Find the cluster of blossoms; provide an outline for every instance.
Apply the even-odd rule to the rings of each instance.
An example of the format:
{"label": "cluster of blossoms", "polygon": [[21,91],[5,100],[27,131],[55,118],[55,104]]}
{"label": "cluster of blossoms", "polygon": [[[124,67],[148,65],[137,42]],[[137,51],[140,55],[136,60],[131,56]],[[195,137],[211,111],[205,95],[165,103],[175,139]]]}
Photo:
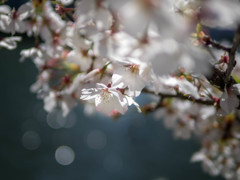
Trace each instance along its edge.
{"label": "cluster of blossoms", "polygon": [[[238,56],[237,49],[240,43],[240,3],[236,0],[121,0],[83,0],[79,1],[65,0],[32,0],[24,4],[17,9],[12,9],[2,1],[0,8],[0,31],[9,35],[0,39],[0,47],[11,50],[17,47],[17,42],[21,40],[20,33],[35,38],[35,46],[21,51],[21,61],[31,57],[39,71],[36,83],[32,85],[31,90],[36,93],[44,102],[44,109],[49,113],[59,107],[65,117],[77,103],[87,103],[86,108],[95,106],[97,111],[115,118],[126,113],[129,106],[134,105],[139,112],[146,113],[154,112],[157,119],[163,118],[167,128],[173,129],[175,137],[189,139],[193,133],[202,141],[202,149],[192,157],[192,161],[201,161],[205,170],[213,175],[222,175],[227,179],[240,179],[240,116],[238,111],[240,94],[240,65],[237,61]],[[207,33],[213,29],[230,29],[235,31],[232,43],[222,42],[217,42]],[[151,94],[151,103],[141,106],[134,100],[142,94]]]}

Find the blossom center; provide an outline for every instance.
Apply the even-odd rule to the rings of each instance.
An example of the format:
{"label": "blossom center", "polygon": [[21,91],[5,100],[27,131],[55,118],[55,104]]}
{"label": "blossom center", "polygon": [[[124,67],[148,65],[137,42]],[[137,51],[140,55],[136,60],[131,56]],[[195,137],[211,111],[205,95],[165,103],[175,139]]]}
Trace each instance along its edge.
{"label": "blossom center", "polygon": [[108,90],[108,88],[104,88],[106,89],[102,89],[101,96],[103,101],[108,102],[110,100],[111,96],[111,95]]}
{"label": "blossom center", "polygon": [[139,72],[139,65],[137,64],[133,64],[128,66],[127,66],[131,72],[131,73],[136,74],[140,73]]}

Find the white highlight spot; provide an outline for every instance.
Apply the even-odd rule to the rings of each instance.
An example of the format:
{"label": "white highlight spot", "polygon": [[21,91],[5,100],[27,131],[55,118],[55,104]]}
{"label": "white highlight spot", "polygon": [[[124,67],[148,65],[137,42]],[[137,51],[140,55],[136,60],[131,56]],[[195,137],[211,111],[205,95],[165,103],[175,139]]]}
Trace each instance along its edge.
{"label": "white highlight spot", "polygon": [[71,150],[73,149],[67,146],[61,146],[59,147],[58,147],[55,153],[55,158],[58,163],[65,166],[65,165],[69,165],[73,162],[75,158],[75,154],[73,150]]}
{"label": "white highlight spot", "polygon": [[73,2],[73,0],[58,0],[65,6],[67,6],[72,4]]}

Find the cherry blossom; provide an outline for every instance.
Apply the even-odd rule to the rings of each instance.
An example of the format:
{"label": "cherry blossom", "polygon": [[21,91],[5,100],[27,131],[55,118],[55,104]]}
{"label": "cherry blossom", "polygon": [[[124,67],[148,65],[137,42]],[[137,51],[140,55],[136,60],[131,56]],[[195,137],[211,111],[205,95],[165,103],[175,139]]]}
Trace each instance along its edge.
{"label": "cherry blossom", "polygon": [[120,90],[121,86],[115,86],[109,87],[103,84],[97,84],[98,87],[97,88],[87,89],[83,89],[81,99],[86,100],[94,100],[95,102],[96,109],[104,114],[109,115],[115,110],[122,114],[125,114],[127,110],[129,105],[131,105],[131,99],[126,96],[124,96]]}
{"label": "cherry blossom", "polygon": [[150,65],[146,63],[130,58],[132,59],[128,59],[128,61],[120,61],[116,68],[112,77],[112,81],[116,83],[122,83],[129,88],[129,93],[127,93],[131,96],[139,96],[141,92],[141,91],[151,80],[151,76]]}
{"label": "cherry blossom", "polygon": [[13,36],[11,37],[7,37],[0,40],[0,47],[2,47],[6,48],[10,50],[15,49],[17,46],[17,42],[21,41],[22,38],[17,36]]}
{"label": "cherry blossom", "polygon": [[221,98],[220,99],[220,105],[221,109],[219,110],[218,114],[222,116],[227,115],[232,112],[235,108],[239,107],[239,98],[236,96],[240,95],[240,84],[235,84],[229,88],[225,88],[224,92]]}
{"label": "cherry blossom", "polygon": [[20,6],[18,10],[12,9],[11,11],[9,7],[5,6],[1,7],[2,11],[3,12],[7,14],[8,18],[4,20],[6,21],[4,22],[6,26],[4,30],[4,31],[9,32],[12,34],[16,34],[14,33],[17,32],[22,33],[26,31],[26,22],[23,20],[27,18],[31,15],[32,10],[33,10],[30,2],[29,2]]}

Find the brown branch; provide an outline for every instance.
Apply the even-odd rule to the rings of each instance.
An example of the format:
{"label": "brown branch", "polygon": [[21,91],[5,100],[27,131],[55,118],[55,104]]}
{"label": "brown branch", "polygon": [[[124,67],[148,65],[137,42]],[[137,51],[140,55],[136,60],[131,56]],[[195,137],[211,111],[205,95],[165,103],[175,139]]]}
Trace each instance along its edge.
{"label": "brown branch", "polygon": [[236,64],[235,56],[238,46],[239,48],[240,40],[240,27],[239,25],[236,31],[234,36],[233,43],[232,47],[229,53],[229,61],[227,69],[225,75],[225,84],[228,84],[229,81],[231,76],[231,73],[233,69]]}
{"label": "brown branch", "polygon": [[207,75],[206,77],[210,83],[220,90],[223,91],[224,91],[225,86],[230,87],[234,84],[238,83],[232,78],[234,77],[230,76],[228,81],[226,85],[225,80],[225,78],[226,74],[215,67],[212,67],[211,70],[211,74]]}
{"label": "brown branch", "polygon": [[204,44],[208,47],[210,45],[215,48],[221,50],[225,50],[223,51],[230,52],[231,50],[231,48],[225,46],[214,40],[212,40],[208,35],[204,40],[206,44]]}
{"label": "brown branch", "polygon": [[189,95],[184,95],[180,93],[174,94],[167,94],[161,93],[155,94],[155,92],[146,88],[145,87],[142,91],[142,92],[150,94],[154,94],[161,97],[162,98],[175,98],[183,100],[185,100],[200,104],[205,105],[211,105],[211,106],[215,104],[215,101],[211,100],[208,100],[196,99],[193,97]]}
{"label": "brown branch", "polygon": [[[235,59],[235,55],[238,47],[240,43],[240,27],[239,25],[235,33],[233,41],[233,44],[231,48],[226,47],[219,43],[213,40],[208,36],[207,35],[204,39],[206,47],[207,46],[211,45],[213,47],[217,49],[223,50],[229,53],[229,63],[226,72],[222,72],[222,78],[219,79],[222,80],[222,84],[221,82],[216,85],[222,85],[219,87],[222,91],[224,89],[225,85],[233,83],[232,76],[231,78],[231,73],[236,63]],[[165,98],[175,98],[183,100],[185,100],[200,104],[204,105],[208,105],[212,106],[216,103],[214,100],[210,100],[196,99],[190,95],[185,95],[180,93],[174,94],[167,94],[161,93],[155,94],[155,92],[146,88],[144,88],[142,92],[150,94],[154,94],[161,97],[161,101]],[[161,104],[158,103],[156,107],[159,108],[161,107]],[[214,82],[216,79],[217,78],[214,78]],[[215,83],[211,82],[214,84],[217,84]]]}

